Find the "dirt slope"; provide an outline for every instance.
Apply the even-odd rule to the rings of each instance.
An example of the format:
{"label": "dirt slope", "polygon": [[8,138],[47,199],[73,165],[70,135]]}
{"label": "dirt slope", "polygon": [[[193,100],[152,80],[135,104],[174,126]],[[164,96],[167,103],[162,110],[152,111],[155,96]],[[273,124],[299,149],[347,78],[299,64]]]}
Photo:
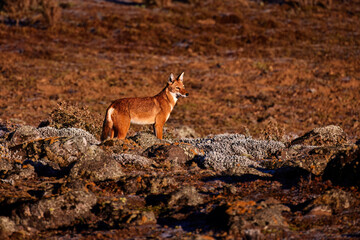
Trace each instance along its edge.
{"label": "dirt slope", "polygon": [[245,133],[246,129],[254,136],[262,135],[269,127],[269,121],[287,134],[301,134],[315,127],[331,124],[340,125],[353,138],[359,135],[359,103],[360,81],[359,39],[360,6],[359,1],[332,1],[331,5],[324,1],[318,1],[313,5],[307,5],[302,1],[195,1],[191,4],[181,1],[174,1],[171,6],[164,8],[146,8],[138,2],[124,1],[72,1],[61,1],[62,18],[51,28],[46,28],[39,22],[22,22],[17,26],[8,21],[4,12],[0,26],[0,82],[1,86],[0,107],[0,117],[3,121],[13,119],[35,125],[46,118],[59,102],[66,101],[88,107],[93,115],[89,121],[102,119],[106,108],[112,100],[122,97],[152,95],[161,90],[171,72],[178,74],[185,70],[185,82],[190,94],[190,98],[179,101],[167,124],[170,128],[189,125],[202,135],[213,133],[232,132]]}

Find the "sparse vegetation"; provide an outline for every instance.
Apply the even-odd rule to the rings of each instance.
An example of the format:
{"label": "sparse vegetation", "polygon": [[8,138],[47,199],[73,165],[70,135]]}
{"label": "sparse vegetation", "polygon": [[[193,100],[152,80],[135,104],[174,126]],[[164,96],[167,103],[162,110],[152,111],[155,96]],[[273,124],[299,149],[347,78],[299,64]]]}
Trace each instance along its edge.
{"label": "sparse vegetation", "polygon": [[60,19],[61,15],[61,9],[57,0],[0,0],[0,11],[3,11],[7,17],[11,20],[16,22],[16,25],[23,24],[21,25],[34,24],[41,19],[39,15],[41,15],[44,22],[48,27],[52,27],[56,25]]}
{"label": "sparse vegetation", "polygon": [[49,120],[49,125],[58,129],[63,128],[67,128],[71,127],[75,128],[79,128],[87,131],[98,137],[99,137],[101,132],[102,126],[102,120],[99,114],[95,113],[91,113],[87,108],[83,106],[81,107],[76,104],[72,104],[65,102],[58,103],[58,107],[51,112]]}

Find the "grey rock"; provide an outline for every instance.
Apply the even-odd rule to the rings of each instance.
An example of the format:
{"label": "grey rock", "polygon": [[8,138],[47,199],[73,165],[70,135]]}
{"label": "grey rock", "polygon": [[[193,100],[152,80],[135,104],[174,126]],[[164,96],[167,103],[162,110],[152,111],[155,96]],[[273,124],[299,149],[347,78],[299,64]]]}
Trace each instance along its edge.
{"label": "grey rock", "polygon": [[13,146],[21,144],[21,143],[36,139],[41,138],[41,136],[37,129],[35,127],[29,126],[22,126],[18,128],[9,136],[10,138],[10,147]]}
{"label": "grey rock", "polygon": [[29,179],[36,177],[36,175],[35,170],[33,166],[29,164],[23,164],[21,165],[16,165],[13,172],[8,178],[10,180]]}
{"label": "grey rock", "polygon": [[202,162],[205,167],[222,171],[237,167],[259,167],[260,165],[253,160],[267,158],[269,155],[274,154],[279,150],[285,148],[284,143],[273,141],[257,140],[238,134],[220,134],[212,137],[193,139],[184,139],[182,142],[191,144],[204,151],[202,158]]}
{"label": "grey rock", "polygon": [[153,162],[154,161],[150,159],[142,156],[131,154],[127,154],[123,153],[125,154],[115,154],[113,155],[114,159],[122,165],[125,166],[133,166],[141,168],[146,168],[150,166]]}
{"label": "grey rock", "polygon": [[97,146],[93,145],[88,148],[88,151],[79,159],[70,170],[70,177],[75,178],[87,178],[93,181],[117,180],[124,175],[121,168],[120,164],[109,154],[105,152]]}
{"label": "grey rock", "polygon": [[58,129],[51,127],[45,127],[41,128],[36,129],[42,138],[55,137],[81,137],[85,138],[88,143],[93,144],[100,144],[100,140],[99,142],[93,135],[86,131],[81,129],[75,128],[66,128]]}
{"label": "grey rock", "polygon": [[194,186],[185,186],[176,192],[172,194],[169,200],[168,204],[171,206],[184,204],[190,206],[195,206],[203,203],[203,197],[198,192]]}
{"label": "grey rock", "polygon": [[308,132],[302,136],[293,140],[290,145],[302,144],[300,145],[324,146],[328,146],[337,145],[347,144],[348,142],[347,136],[345,132],[338,126],[333,125],[329,125],[324,127],[316,128]]}
{"label": "grey rock", "polygon": [[297,168],[316,175],[321,176],[324,172],[328,164],[334,155],[341,150],[337,147],[329,146],[315,146],[297,145],[293,145],[288,148],[281,150],[280,156],[282,161],[264,161],[262,165],[269,169],[277,169],[282,170],[278,172],[280,172],[286,168],[290,169],[290,168],[294,169]]}
{"label": "grey rock", "polygon": [[[237,235],[243,232],[247,229],[252,229],[255,227],[259,227],[263,229],[270,227],[287,227],[288,224],[282,214],[284,212],[291,211],[288,207],[282,204],[278,201],[272,198],[267,199],[257,203],[251,200],[241,200],[226,204],[226,207],[219,207],[220,210],[216,211],[218,216],[222,216],[227,220],[226,226],[228,226],[231,233]],[[224,211],[223,214],[219,214],[220,212]]]}
{"label": "grey rock", "polygon": [[16,231],[16,226],[14,222],[9,218],[4,216],[0,216],[0,237],[2,238],[6,238],[10,236],[10,235]]}
{"label": "grey rock", "polygon": [[33,204],[25,204],[18,209],[17,214],[14,218],[16,223],[19,225],[31,227],[39,230],[52,229],[71,225],[76,219],[85,218],[89,215],[92,208],[96,203],[97,199],[93,193],[85,189],[73,189],[63,194],[55,197],[43,199]]}
{"label": "grey rock", "polygon": [[335,184],[346,186],[360,186],[360,145],[351,145],[341,150],[336,154],[332,158],[327,165],[324,171],[323,179],[331,180]]}
{"label": "grey rock", "polygon": [[70,138],[59,141],[57,141],[51,144],[47,147],[45,149],[46,154],[48,159],[53,162],[59,164],[60,167],[65,167],[72,163],[78,159],[83,155],[84,155],[90,146],[85,137],[81,136],[76,136],[74,137],[70,137]]}
{"label": "grey rock", "polygon": [[3,172],[9,171],[13,169],[13,161],[16,157],[13,152],[12,152],[4,145],[0,144],[0,171],[5,171]]}
{"label": "grey rock", "polygon": [[136,225],[153,224],[155,224],[157,220],[156,221],[156,216],[154,212],[152,211],[142,211],[138,213],[133,213],[133,215],[137,215],[131,220],[131,224],[132,223]]}
{"label": "grey rock", "polygon": [[334,213],[339,210],[347,209],[349,208],[356,202],[354,197],[353,197],[351,193],[346,192],[340,189],[332,189],[327,191],[323,194],[317,197],[308,204],[304,209],[305,212],[310,212],[308,213],[312,214],[320,212],[325,212]]}
{"label": "grey rock", "polygon": [[156,144],[162,143],[162,140],[159,139],[153,134],[145,132],[139,132],[134,135],[135,136],[130,137],[130,139],[137,143],[140,146],[145,149],[146,149]]}
{"label": "grey rock", "polygon": [[290,208],[282,204],[278,201],[270,198],[257,204],[257,210],[254,216],[250,219],[247,220],[251,222],[251,223],[257,226],[265,227],[267,226],[284,227],[288,226],[288,225],[285,219],[282,215],[282,212],[289,212]]}
{"label": "grey rock", "polygon": [[180,147],[176,145],[172,144],[171,145],[167,144],[168,145],[152,145],[154,146],[148,148],[144,153],[147,157],[156,159],[157,162],[163,163],[165,162],[169,164],[169,166],[173,167],[184,166],[186,161],[188,160],[188,158],[184,150]]}

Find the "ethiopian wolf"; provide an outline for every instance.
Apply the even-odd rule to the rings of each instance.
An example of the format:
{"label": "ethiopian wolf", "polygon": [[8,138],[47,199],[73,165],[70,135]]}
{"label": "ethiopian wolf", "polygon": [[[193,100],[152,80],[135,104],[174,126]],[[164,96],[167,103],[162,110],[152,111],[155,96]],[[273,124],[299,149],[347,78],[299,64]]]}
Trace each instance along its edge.
{"label": "ethiopian wolf", "polygon": [[161,92],[156,95],[151,97],[133,98],[126,98],[115,100],[107,109],[103,125],[101,140],[103,141],[109,137],[113,138],[116,137],[119,139],[125,139],[131,123],[144,125],[145,124],[153,124],[154,128],[154,133],[158,139],[162,139],[163,133],[163,127],[175,105],[179,97],[186,97],[190,94],[185,89],[183,82],[184,71],[175,79],[173,74],[171,74],[166,86]]}

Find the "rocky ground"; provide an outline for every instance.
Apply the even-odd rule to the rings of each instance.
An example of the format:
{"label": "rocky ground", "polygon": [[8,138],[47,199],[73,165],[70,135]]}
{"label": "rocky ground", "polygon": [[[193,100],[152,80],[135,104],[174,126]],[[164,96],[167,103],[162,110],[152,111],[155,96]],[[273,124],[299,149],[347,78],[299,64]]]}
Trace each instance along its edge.
{"label": "rocky ground", "polygon": [[55,128],[50,125],[41,127],[1,125],[0,151],[1,155],[0,208],[0,233],[2,238],[21,239],[125,239],[167,238],[174,239],[277,239],[282,238],[305,239],[348,239],[360,237],[360,195],[358,189],[360,184],[359,171],[360,152],[359,144],[350,143],[345,133],[340,127],[332,125],[315,129],[288,143],[270,140],[261,140],[238,134],[224,134],[208,136],[203,138],[168,138],[160,141],[151,133],[139,132],[125,140],[107,140],[101,143],[89,132],[75,128]]}
{"label": "rocky ground", "polygon": [[[299,0],[269,1],[233,0],[176,1],[54,0],[15,1],[5,0],[0,3],[0,239],[223,239],[351,239],[360,237],[359,177],[360,113],[359,103],[360,81],[359,35],[360,1],[332,0],[303,1]],[[157,140],[147,127],[132,126],[125,141],[111,140],[100,142],[99,136],[105,111],[110,102],[120,97],[154,95],[163,88],[171,71],[177,74],[185,70],[184,83],[190,94],[189,98],[179,100],[165,126],[165,140]]]}

